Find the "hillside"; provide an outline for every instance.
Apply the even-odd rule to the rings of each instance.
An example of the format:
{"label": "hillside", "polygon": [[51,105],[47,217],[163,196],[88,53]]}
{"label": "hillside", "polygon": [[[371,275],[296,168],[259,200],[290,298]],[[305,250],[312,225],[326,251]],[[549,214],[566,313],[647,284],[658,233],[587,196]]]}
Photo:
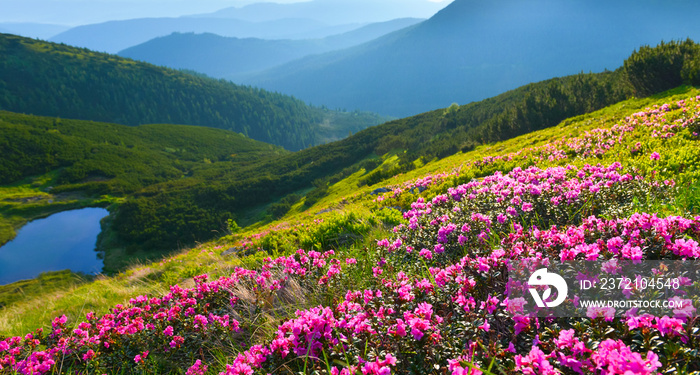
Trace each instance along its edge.
{"label": "hillside", "polygon": [[407,27],[423,20],[407,18],[371,24],[348,32],[319,39],[304,39],[300,40],[280,39],[238,38],[224,37],[212,34],[183,34],[177,33],[154,39],[118,52],[121,56],[158,65],[179,69],[187,69],[203,73],[213,77],[230,79],[234,81],[245,74],[266,69],[306,56],[346,48],[366,42],[402,28]]}
{"label": "hillside", "polygon": [[[700,3],[688,0],[679,0],[672,6],[663,6],[654,0],[632,1],[575,1],[539,0],[524,3],[514,0],[487,1],[475,0],[456,0],[416,28],[394,33],[357,47],[301,59],[246,78],[239,82],[293,95],[311,103],[323,103],[331,107],[356,108],[399,117],[403,117],[447,106],[454,102],[462,104],[481,100],[529,83],[565,75],[616,68],[632,50],[642,45],[688,38],[700,38],[700,30],[693,15],[700,12]],[[639,22],[643,19],[654,19],[654,22]]]}
{"label": "hillside", "polygon": [[181,125],[154,124],[131,127],[115,124],[24,115],[0,111],[0,150],[3,160],[0,170],[0,184],[4,185],[57,170],[56,182],[60,184],[84,184],[85,180],[96,179],[88,184],[93,190],[127,193],[157,182],[192,174],[198,165],[225,162],[233,168],[250,164],[272,156],[290,154],[280,147],[252,140],[234,132],[211,128]]}
{"label": "hillside", "polygon": [[[698,370],[697,290],[691,285],[687,295],[671,297],[685,307],[669,311],[592,309],[563,317],[529,316],[508,292],[507,264],[523,261],[542,268],[594,259],[615,260],[609,264],[664,261],[669,267],[656,269],[656,277],[673,277],[673,264],[700,258],[700,160],[699,156],[700,90],[684,87],[649,98],[627,100],[594,113],[568,119],[557,126],[436,160],[374,186],[356,187],[365,169],[331,184],[328,198],[313,208],[333,211],[318,215],[299,212],[302,201],[281,221],[205,243],[163,261],[134,268],[114,278],[104,278],[44,294],[0,310],[1,347],[8,353],[0,364],[14,372],[39,367],[42,372],[113,371],[161,373],[222,374],[307,373],[334,374],[369,373],[466,373],[470,368],[489,373],[627,373],[639,374],[675,372],[680,363],[688,374]],[[659,291],[633,290],[634,298],[657,301]],[[566,299],[567,306],[579,301],[577,294]],[[46,331],[23,336],[41,326]],[[378,186],[388,190],[377,195]]]}
{"label": "hillside", "polygon": [[[329,185],[363,168],[371,171],[357,183],[372,185],[399,173],[406,173],[425,163],[488,143],[504,140],[536,130],[554,126],[569,117],[591,112],[635,95],[642,96],[663,91],[685,83],[697,83],[700,48],[690,40],[641,50],[631,55],[617,71],[597,74],[581,74],[528,85],[481,102],[432,111],[413,117],[396,120],[360,131],[343,140],[307,149],[282,157],[266,160],[246,168],[230,170],[223,165],[205,170],[198,178],[174,180],[146,188],[121,205],[115,216],[112,229],[129,247],[131,253],[167,251],[177,245],[170,233],[177,232],[179,221],[207,219],[205,212],[233,213],[235,221],[243,225],[272,220],[302,197],[307,208],[327,194]],[[380,166],[379,156],[395,155],[396,163]],[[213,234],[204,230],[196,234],[196,238],[203,239]],[[279,200],[283,207],[274,208],[269,205]]]}
{"label": "hillside", "polygon": [[[2,34],[0,38],[0,52],[4,58],[0,62],[0,109],[20,113],[137,125],[151,123],[170,123],[206,126],[234,131],[256,140],[279,145],[290,150],[297,150],[322,143],[318,130],[326,131],[329,122],[335,139],[345,137],[349,132],[383,122],[383,118],[369,114],[360,116],[350,113],[328,115],[328,111],[321,108],[313,108],[294,98],[254,88],[185,73],[123,58],[62,45]],[[339,128],[330,120],[334,117],[343,118],[348,127]]]}
{"label": "hillside", "polygon": [[[187,217],[191,220],[210,210],[236,213],[235,219],[243,224],[252,224],[245,213],[304,190],[307,203],[326,195],[328,183],[352,174],[360,168],[377,169],[363,178],[365,183],[372,184],[398,173],[410,170],[436,157],[443,157],[462,150],[468,150],[479,144],[507,138],[543,127],[552,126],[569,116],[588,112],[626,97],[616,86],[614,73],[601,75],[575,76],[537,84],[504,94],[491,100],[449,110],[438,110],[410,118],[397,120],[361,131],[343,140],[303,150],[293,154],[260,162],[251,167],[231,171],[221,166],[218,171],[210,168],[200,179],[176,180],[146,188],[130,200],[121,205],[114,218],[113,229],[126,242],[133,244],[132,251],[139,249],[168,249],[174,245],[171,234],[176,228],[165,230],[175,218]],[[398,154],[400,162],[390,168],[378,168],[377,157],[389,152]],[[559,106],[534,104],[550,102],[556,96]],[[577,97],[583,88],[587,89],[584,97]],[[202,231],[198,237],[206,236],[208,232]]]}

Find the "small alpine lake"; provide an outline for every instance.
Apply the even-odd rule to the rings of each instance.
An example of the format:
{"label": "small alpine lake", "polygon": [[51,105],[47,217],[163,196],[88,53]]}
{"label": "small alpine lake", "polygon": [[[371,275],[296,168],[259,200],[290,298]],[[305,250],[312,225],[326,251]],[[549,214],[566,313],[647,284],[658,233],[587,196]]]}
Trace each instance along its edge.
{"label": "small alpine lake", "polygon": [[70,269],[71,271],[92,274],[101,272],[103,265],[103,260],[98,258],[98,254],[95,250],[97,237],[101,231],[100,220],[109,215],[109,211],[103,208],[85,208],[57,213],[42,219],[32,221],[20,229],[14,239],[0,248],[0,286],[21,280],[34,278],[43,272]]}

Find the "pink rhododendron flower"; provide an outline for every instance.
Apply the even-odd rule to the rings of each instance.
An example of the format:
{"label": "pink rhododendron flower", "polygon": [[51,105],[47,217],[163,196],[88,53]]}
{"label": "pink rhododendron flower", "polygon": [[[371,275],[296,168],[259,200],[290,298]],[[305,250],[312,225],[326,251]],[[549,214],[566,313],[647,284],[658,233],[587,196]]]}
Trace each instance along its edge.
{"label": "pink rhododendron flower", "polygon": [[611,307],[588,306],[586,314],[589,318],[594,319],[598,317],[603,317],[607,321],[612,321],[615,315],[615,309]]}
{"label": "pink rhododendron flower", "polygon": [[515,370],[523,374],[530,375],[542,374],[551,375],[555,375],[559,373],[551,364],[548,360],[549,356],[545,355],[537,346],[533,346],[530,352],[526,356],[516,355],[515,360],[516,365]]}
{"label": "pink rhododendron flower", "polygon": [[655,374],[657,369],[662,366],[657,355],[651,351],[648,352],[644,360],[640,353],[633,352],[620,340],[607,339],[601,343],[596,351],[592,354],[591,359],[597,370],[605,371],[606,374]]}
{"label": "pink rhododendron flower", "polygon": [[139,354],[134,357],[134,362],[139,363],[143,362],[147,357],[149,353],[149,351],[144,351],[143,353]]}
{"label": "pink rhododendron flower", "polygon": [[208,366],[202,364],[201,360],[197,359],[195,362],[186,372],[186,375],[205,375],[208,369]]}

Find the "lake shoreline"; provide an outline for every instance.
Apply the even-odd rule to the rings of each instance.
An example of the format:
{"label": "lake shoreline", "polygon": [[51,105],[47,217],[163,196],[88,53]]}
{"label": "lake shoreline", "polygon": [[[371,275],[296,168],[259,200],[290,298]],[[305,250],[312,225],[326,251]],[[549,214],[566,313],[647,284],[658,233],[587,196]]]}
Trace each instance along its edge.
{"label": "lake shoreline", "polygon": [[0,284],[8,284],[18,281],[36,278],[40,273],[50,271],[58,271],[68,269],[74,272],[82,272],[86,274],[96,274],[101,273],[104,266],[103,258],[96,249],[98,235],[102,232],[101,221],[110,214],[107,209],[99,207],[87,207],[79,209],[63,211],[29,222],[18,231],[16,237],[0,247]]}

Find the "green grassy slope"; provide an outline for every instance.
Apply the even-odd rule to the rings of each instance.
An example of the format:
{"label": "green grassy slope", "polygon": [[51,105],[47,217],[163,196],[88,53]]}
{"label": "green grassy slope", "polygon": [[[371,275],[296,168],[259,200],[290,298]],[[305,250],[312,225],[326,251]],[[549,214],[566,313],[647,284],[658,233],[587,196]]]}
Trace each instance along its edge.
{"label": "green grassy slope", "polygon": [[85,180],[90,178],[104,180],[93,183],[95,189],[105,185],[110,192],[130,192],[147,185],[191,174],[195,165],[227,161],[237,166],[247,165],[264,157],[288,153],[279,147],[252,140],[237,133],[223,130],[182,125],[144,125],[135,127],[113,124],[24,115],[8,112],[0,112],[0,143],[4,162],[0,168],[0,183],[5,184],[61,168],[57,182],[61,184],[88,184]]}

